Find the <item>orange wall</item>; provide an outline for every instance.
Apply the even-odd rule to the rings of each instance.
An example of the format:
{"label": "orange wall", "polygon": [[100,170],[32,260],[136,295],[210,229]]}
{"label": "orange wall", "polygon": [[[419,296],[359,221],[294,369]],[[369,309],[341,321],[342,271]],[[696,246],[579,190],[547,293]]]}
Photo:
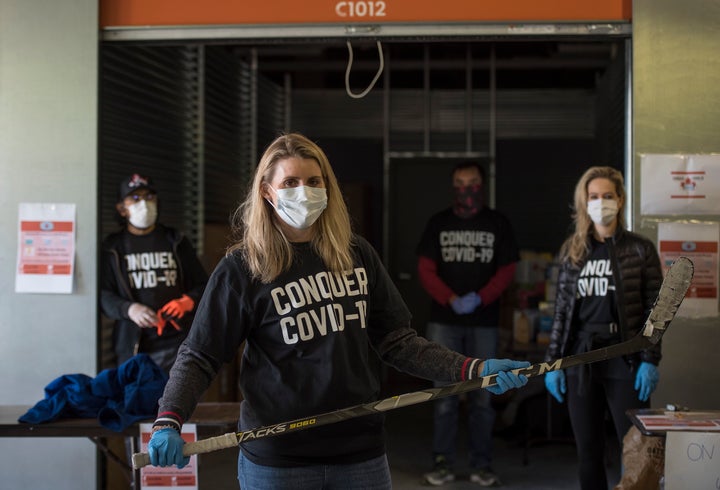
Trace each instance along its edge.
{"label": "orange wall", "polygon": [[308,0],[304,1],[292,0],[100,0],[100,27],[135,26],[252,24],[344,23],[423,22],[521,22],[608,21],[630,21],[632,0]]}

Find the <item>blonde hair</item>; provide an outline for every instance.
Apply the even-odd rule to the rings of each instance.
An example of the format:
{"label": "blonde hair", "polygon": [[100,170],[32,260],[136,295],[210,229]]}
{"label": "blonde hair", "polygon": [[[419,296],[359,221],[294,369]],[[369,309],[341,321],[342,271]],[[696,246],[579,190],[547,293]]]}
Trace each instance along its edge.
{"label": "blonde hair", "polygon": [[588,169],[582,176],[576,186],[574,194],[574,211],[572,216],[575,226],[574,232],[566,240],[561,247],[560,254],[561,260],[568,260],[575,265],[579,265],[585,258],[589,252],[590,248],[589,238],[592,234],[594,225],[587,211],[588,197],[588,186],[591,181],[598,178],[604,178],[609,180],[614,184],[616,193],[620,199],[620,206],[618,210],[617,225],[618,229],[626,229],[624,210],[626,199],[623,176],[617,169],[606,166],[596,166]]}
{"label": "blonde hair", "polygon": [[246,198],[235,211],[232,218],[232,229],[238,241],[228,248],[228,253],[239,251],[246,261],[253,277],[265,283],[269,283],[291,267],[294,259],[293,247],[281,230],[276,220],[275,211],[262,195],[263,185],[270,182],[278,162],[293,157],[315,160],[319,165],[327,193],[327,206],[313,226],[317,229],[312,240],[312,246],[330,271],[339,272],[350,270],[353,264],[351,245],[353,238],[349,215],[336,178],[326,155],[315,143],[297,132],[277,137],[267,148],[261,158]]}

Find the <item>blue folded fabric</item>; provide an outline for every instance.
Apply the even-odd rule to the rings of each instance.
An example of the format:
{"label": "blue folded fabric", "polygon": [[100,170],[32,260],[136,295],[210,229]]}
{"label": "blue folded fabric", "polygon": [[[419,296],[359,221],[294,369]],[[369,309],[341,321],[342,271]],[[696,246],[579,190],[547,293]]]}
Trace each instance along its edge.
{"label": "blue folded fabric", "polygon": [[95,417],[98,411],[105,403],[105,399],[94,396],[91,391],[91,384],[92,378],[83,374],[69,374],[57,378],[45,387],[45,398],[39,402],[22,416],[18,421],[28,423],[39,423],[54,420],[61,416],[82,418]]}
{"label": "blue folded fabric", "polygon": [[121,431],[139,420],[154,418],[157,412],[158,404],[168,377],[147,354],[138,354],[116,368],[102,370],[95,379],[83,374],[74,374],[64,375],[52,381],[45,389],[45,398],[37,403],[19,418],[19,422],[36,424],[56,420],[60,418],[98,418],[100,425],[114,431]]}
{"label": "blue folded fabric", "polygon": [[146,354],[138,354],[124,363],[115,370],[104,370],[92,381],[92,391],[94,395],[107,397],[107,404],[98,412],[98,418],[101,425],[115,431],[121,431],[128,426],[137,421],[156,417],[159,399],[162,395],[168,377],[162,369]]}

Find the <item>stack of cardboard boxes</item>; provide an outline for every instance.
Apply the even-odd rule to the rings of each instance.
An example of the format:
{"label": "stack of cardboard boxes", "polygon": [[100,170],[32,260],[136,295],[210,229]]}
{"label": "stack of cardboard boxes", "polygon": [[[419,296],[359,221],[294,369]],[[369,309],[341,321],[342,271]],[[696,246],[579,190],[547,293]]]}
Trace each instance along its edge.
{"label": "stack of cardboard boxes", "polygon": [[513,342],[516,348],[539,347],[548,345],[552,321],[557,282],[558,264],[553,259],[552,254],[522,251],[515,278],[517,288],[516,297],[516,303],[513,313]]}

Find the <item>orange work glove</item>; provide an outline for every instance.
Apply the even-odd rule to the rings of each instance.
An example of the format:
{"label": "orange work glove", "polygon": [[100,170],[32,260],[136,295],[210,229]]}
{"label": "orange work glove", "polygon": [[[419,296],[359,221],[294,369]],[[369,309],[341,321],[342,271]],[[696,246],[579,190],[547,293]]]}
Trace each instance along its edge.
{"label": "orange work glove", "polygon": [[195,304],[194,300],[187,295],[183,295],[182,297],[170,301],[163,306],[158,312],[158,317],[178,319],[182,318],[185,314],[193,309]]}
{"label": "orange work glove", "polygon": [[159,336],[162,336],[164,328],[165,328],[168,322],[177,330],[180,331],[181,329],[179,325],[175,322],[173,318],[169,317],[167,319],[160,314],[158,314],[157,317],[158,318],[157,325],[157,332]]}

